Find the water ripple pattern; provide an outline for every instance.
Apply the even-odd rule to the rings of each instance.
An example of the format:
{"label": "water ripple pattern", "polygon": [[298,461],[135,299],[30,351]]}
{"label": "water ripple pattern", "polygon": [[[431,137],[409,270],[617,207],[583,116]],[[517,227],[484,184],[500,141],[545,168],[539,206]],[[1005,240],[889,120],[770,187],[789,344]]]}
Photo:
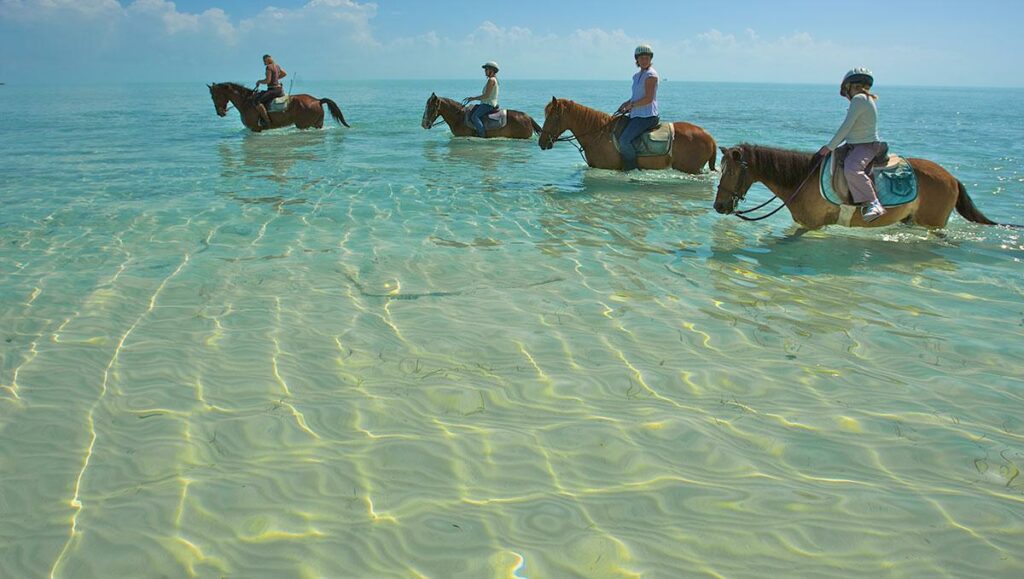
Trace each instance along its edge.
{"label": "water ripple pattern", "polygon": [[[301,83],[300,90],[336,99],[354,128],[248,134],[235,116],[216,117],[205,86],[0,87],[2,154],[0,233],[0,576],[5,577],[660,577],[872,576],[1019,577],[1024,573],[1024,392],[1020,362],[1024,333],[1021,231],[973,225],[954,215],[941,236],[908,226],[875,231],[828,229],[797,238],[787,213],[753,224],[717,215],[711,207],[718,174],[643,173],[636,176],[587,169],[570,145],[540,152],[535,141],[456,139],[442,126],[425,132],[418,124],[428,94],[470,95],[477,82]],[[879,88],[883,133],[895,152],[936,160],[963,181],[979,208],[995,221],[1024,222],[1024,92],[1019,90]],[[828,139],[846,109],[831,87],[674,83],[663,86],[664,116],[705,126],[723,146],[745,141],[812,150]],[[626,95],[625,83],[505,81],[504,103],[540,119],[552,94],[611,111]]]}

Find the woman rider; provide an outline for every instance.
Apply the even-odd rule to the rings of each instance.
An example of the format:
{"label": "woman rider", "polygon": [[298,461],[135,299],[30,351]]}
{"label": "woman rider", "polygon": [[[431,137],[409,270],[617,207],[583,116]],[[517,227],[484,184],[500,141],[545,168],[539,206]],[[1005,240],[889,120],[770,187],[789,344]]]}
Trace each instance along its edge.
{"label": "woman rider", "polygon": [[632,97],[619,107],[618,113],[629,113],[630,120],[619,137],[619,148],[624,172],[637,169],[637,154],[633,141],[645,132],[654,128],[659,124],[659,109],[657,99],[658,74],[652,66],[653,51],[650,45],[643,44],[636,47],[634,54],[636,65],[641,69],[633,76]]}
{"label": "woman rider", "polygon": [[487,80],[481,95],[466,97],[462,102],[466,104],[474,100],[479,100],[480,102],[473,111],[470,116],[470,121],[474,127],[479,137],[484,138],[486,134],[483,122],[483,117],[498,110],[498,100],[499,88],[496,76],[499,70],[498,64],[492,60],[482,65]]}
{"label": "woman rider", "polygon": [[817,152],[822,157],[837,148],[844,141],[852,147],[845,160],[844,171],[854,203],[862,205],[862,217],[865,222],[872,222],[887,212],[879,201],[872,180],[865,170],[870,162],[881,150],[882,145],[877,134],[877,108],[875,103],[877,96],[868,92],[873,85],[873,76],[870,70],[863,68],[854,68],[845,75],[841,83],[840,94],[850,101],[846,118],[831,141]]}
{"label": "woman rider", "polygon": [[270,121],[267,109],[267,104],[274,99],[285,95],[280,80],[288,75],[279,65],[275,63],[271,55],[265,54],[263,58],[266,76],[256,82],[257,89],[260,84],[267,84],[267,90],[256,94],[255,100],[259,114],[262,128],[270,128]]}

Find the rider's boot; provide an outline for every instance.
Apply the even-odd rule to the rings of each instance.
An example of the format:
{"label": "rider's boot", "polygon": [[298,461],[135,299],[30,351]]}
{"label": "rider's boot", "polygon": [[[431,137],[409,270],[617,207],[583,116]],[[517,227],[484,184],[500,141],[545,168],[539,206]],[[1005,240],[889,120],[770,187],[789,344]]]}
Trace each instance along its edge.
{"label": "rider's boot", "polygon": [[257,104],[257,110],[259,114],[259,123],[261,129],[269,129],[271,124],[269,116],[265,106],[261,103],[262,104]]}

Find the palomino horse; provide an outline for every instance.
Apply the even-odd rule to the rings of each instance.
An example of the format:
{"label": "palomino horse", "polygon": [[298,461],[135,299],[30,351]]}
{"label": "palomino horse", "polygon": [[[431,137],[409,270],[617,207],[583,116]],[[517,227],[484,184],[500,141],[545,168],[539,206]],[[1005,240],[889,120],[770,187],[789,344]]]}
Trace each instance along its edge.
{"label": "palomino horse", "polygon": [[[456,136],[476,136],[476,129],[465,122],[467,108],[458,102],[432,93],[426,103],[421,125],[425,129],[429,129],[435,126],[435,120],[440,116],[448,125],[452,133]],[[540,127],[528,114],[518,111],[507,109],[507,124],[499,129],[488,129],[485,134],[487,138],[500,137],[522,139],[530,139],[534,133],[540,131]]]}
{"label": "palomino horse", "polygon": [[[715,210],[721,214],[731,214],[755,181],[762,183],[788,207],[794,220],[804,228],[815,229],[839,222],[840,207],[825,200],[821,194],[820,180],[821,164],[814,154],[747,144],[742,144],[731,148],[722,148],[723,167],[714,205]],[[970,222],[991,225],[1000,225],[988,219],[975,206],[962,183],[935,162],[922,159],[907,159],[916,174],[919,196],[912,202],[888,208],[884,215],[870,223],[864,222],[859,212],[855,212],[849,226],[862,227],[884,226],[899,222],[912,223],[930,228],[940,228],[945,226],[953,209]]]}
{"label": "palomino horse", "polygon": [[[268,112],[271,123],[269,129],[286,127],[294,124],[298,129],[323,128],[324,113],[323,104],[327,105],[334,120],[349,128],[338,105],[329,98],[318,99],[308,94],[292,95],[286,109],[280,112]],[[216,83],[208,85],[217,114],[222,117],[226,116],[229,102],[239,111],[243,124],[252,131],[257,132],[264,130],[259,123],[260,116],[254,101],[255,91],[235,83]]]}
{"label": "palomino horse", "polygon": [[[612,131],[616,117],[569,100],[552,98],[545,109],[545,122],[538,142],[542,150],[551,149],[564,131],[570,131],[582,147],[587,164],[591,167],[618,170],[622,169],[621,157],[613,141]],[[687,122],[673,122],[674,132],[671,156],[638,157],[638,166],[643,169],[665,169],[669,167],[689,174],[699,174],[706,164],[711,171],[715,170],[716,143],[709,133],[700,127]]]}

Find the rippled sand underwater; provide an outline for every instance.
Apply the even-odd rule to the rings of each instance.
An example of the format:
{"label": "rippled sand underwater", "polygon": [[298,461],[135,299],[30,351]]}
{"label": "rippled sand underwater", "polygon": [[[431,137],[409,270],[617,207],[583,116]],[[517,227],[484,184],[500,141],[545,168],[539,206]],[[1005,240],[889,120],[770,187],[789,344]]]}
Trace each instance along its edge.
{"label": "rippled sand underwater", "polygon": [[[416,128],[426,95],[462,85],[313,85],[313,94],[336,95],[354,129],[250,135],[239,132],[237,118],[218,119],[201,91],[181,94],[181,107],[147,120],[104,109],[103,93],[58,107],[48,125],[1,149],[19,178],[0,184],[7,207],[0,225],[0,577],[761,577],[806,576],[1019,577],[1024,571],[1024,426],[1020,356],[1024,323],[1021,232],[972,225],[955,216],[942,237],[909,227],[870,232],[829,229],[794,238],[787,214],[753,225],[716,215],[710,207],[717,175],[644,174],[635,178],[585,169],[571,147],[542,153],[533,142],[469,140]],[[957,171],[983,212],[999,221],[1021,221],[1024,155],[1019,144],[998,160],[984,154],[1023,108],[994,107],[991,118],[971,120],[982,142],[920,152]],[[687,105],[667,114],[704,123],[722,144],[766,139],[719,101],[722,87],[673,85]],[[558,88],[581,101],[615,102],[617,85],[577,83]],[[540,117],[549,87],[533,82],[506,103]],[[905,110],[907,148],[945,135]],[[824,126],[837,114],[825,101],[799,110]],[[891,107],[931,101],[907,88],[887,94]],[[812,129],[788,126],[774,141],[798,146]],[[958,96],[965,107],[982,97],[1019,104],[1021,92]],[[144,100],[162,87],[129,87],[117,98]]]}

